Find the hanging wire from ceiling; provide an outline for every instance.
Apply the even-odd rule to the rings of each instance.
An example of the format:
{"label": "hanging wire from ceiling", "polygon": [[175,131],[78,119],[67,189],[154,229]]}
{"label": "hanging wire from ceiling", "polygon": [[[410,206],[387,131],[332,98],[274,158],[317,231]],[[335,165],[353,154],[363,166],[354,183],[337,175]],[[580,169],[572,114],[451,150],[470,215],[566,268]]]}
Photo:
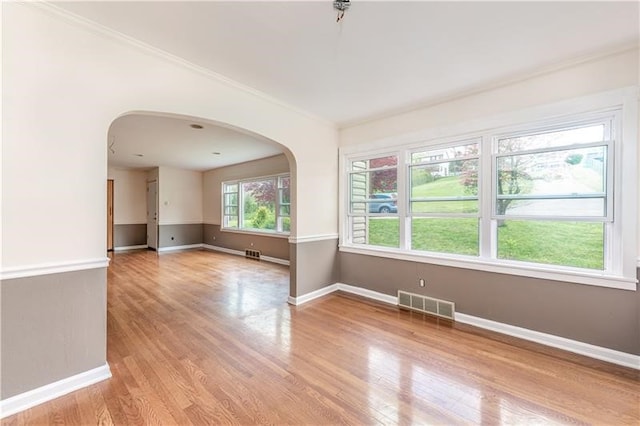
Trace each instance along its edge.
{"label": "hanging wire from ceiling", "polygon": [[350,5],[351,5],[350,0],[334,0],[333,5],[334,9],[338,11],[337,16],[336,22],[338,23],[344,18],[345,12],[349,9]]}

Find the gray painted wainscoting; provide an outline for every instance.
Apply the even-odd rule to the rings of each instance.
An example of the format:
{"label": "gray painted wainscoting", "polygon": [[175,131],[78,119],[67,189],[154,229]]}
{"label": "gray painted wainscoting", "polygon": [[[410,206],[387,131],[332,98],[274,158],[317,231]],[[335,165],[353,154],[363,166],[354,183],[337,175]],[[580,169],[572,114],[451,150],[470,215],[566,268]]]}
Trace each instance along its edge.
{"label": "gray painted wainscoting", "polygon": [[0,396],[2,400],[101,366],[106,365],[106,268],[93,269],[4,280],[1,284],[1,376]]}
{"label": "gray painted wainscoting", "polygon": [[147,245],[147,227],[146,222],[142,224],[120,224],[114,225],[114,248],[123,247],[127,247],[143,245]]}
{"label": "gray painted wainscoting", "polygon": [[158,246],[159,248],[180,246],[196,244],[202,244],[203,240],[203,224],[174,224],[170,225],[159,225],[159,241]]}
{"label": "gray painted wainscoting", "polygon": [[[474,316],[637,355],[640,355],[640,291],[630,291],[487,272],[342,252],[339,257],[340,282],[394,296],[401,290],[455,302],[456,311]],[[427,284],[424,288],[418,286],[418,278],[424,278]],[[298,289],[301,295],[309,291]]]}
{"label": "gray painted wainscoting", "polygon": [[338,239],[335,238],[314,241],[290,243],[290,297],[297,297],[315,291],[333,284],[340,281],[339,271],[340,273],[338,250]]}
{"label": "gray painted wainscoting", "polygon": [[284,260],[290,260],[288,238],[275,236],[248,234],[237,232],[221,232],[220,225],[204,224],[204,244],[240,251],[244,252],[245,249],[252,249],[261,251],[262,255]]}

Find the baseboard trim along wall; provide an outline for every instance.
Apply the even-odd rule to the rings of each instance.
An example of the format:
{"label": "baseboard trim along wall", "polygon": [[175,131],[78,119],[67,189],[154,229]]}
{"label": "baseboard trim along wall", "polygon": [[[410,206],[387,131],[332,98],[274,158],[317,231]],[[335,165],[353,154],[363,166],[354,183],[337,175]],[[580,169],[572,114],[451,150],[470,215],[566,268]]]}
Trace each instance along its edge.
{"label": "baseboard trim along wall", "polygon": [[560,349],[570,352],[609,362],[631,368],[640,370],[640,356],[635,355],[585,343],[561,337],[519,327],[473,316],[462,313],[455,313],[455,319],[456,321],[530,341]]}
{"label": "baseboard trim along wall", "polygon": [[[209,250],[217,251],[240,256],[245,257],[245,251],[236,250],[223,247],[215,246],[207,244],[203,244],[202,247]],[[290,264],[289,260],[281,259],[273,257],[261,255],[259,259],[273,263],[289,266]]]}
{"label": "baseboard trim along wall", "polygon": [[165,252],[183,250],[194,249],[203,247],[203,243],[197,243],[199,244],[194,244],[177,246],[161,247],[157,248],[158,253],[159,252]]}
{"label": "baseboard trim along wall", "polygon": [[[205,244],[193,244],[191,245],[177,246],[158,248],[157,252],[167,252],[172,251],[194,249],[199,248],[203,248],[208,250],[217,251],[240,256],[245,257],[245,252],[243,251],[230,249],[222,247]],[[269,262],[289,266],[290,264],[289,260],[281,259],[273,257],[261,255],[260,259]]]}
{"label": "baseboard trim along wall", "polygon": [[132,250],[145,249],[149,248],[148,247],[145,243],[144,245],[122,246],[124,247],[114,247],[114,251],[116,252]]}
{"label": "baseboard trim along wall", "polygon": [[0,274],[0,280],[31,277],[35,276],[77,271],[90,269],[103,268],[108,267],[110,260],[107,256],[106,258],[87,259],[62,262],[56,262],[39,264],[16,267],[3,268]]}
{"label": "baseboard trim along wall", "polygon": [[[634,369],[640,370],[640,356],[635,355],[561,337],[469,315],[463,313],[455,312],[456,321],[507,335],[542,344],[548,346]],[[319,298],[336,291],[343,291],[392,305],[397,305],[397,297],[341,283],[336,283],[298,297],[289,297],[288,302],[293,305],[298,306]]]}
{"label": "baseboard trim along wall", "polygon": [[112,375],[109,367],[106,363],[104,365],[49,384],[9,398],[5,400],[0,401],[0,419],[7,417],[35,406],[104,380],[109,379]]}

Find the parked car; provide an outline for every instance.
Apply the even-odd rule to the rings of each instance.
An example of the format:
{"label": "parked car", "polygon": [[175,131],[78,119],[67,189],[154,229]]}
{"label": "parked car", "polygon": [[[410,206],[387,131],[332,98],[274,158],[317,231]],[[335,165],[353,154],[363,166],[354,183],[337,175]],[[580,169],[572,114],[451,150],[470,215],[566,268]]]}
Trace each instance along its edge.
{"label": "parked car", "polygon": [[397,213],[397,202],[395,194],[385,193],[371,194],[370,200],[371,199],[381,200],[378,202],[369,202],[369,213]]}

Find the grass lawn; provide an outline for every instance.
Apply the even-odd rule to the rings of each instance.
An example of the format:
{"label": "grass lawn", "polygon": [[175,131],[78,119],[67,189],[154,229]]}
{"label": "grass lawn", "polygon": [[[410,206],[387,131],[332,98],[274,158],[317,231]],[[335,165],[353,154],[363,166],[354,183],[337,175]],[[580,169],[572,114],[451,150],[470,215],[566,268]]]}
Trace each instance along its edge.
{"label": "grass lawn", "polygon": [[[520,221],[508,220],[498,231],[498,258],[577,267],[599,270],[603,270],[603,225],[598,223],[538,221]],[[413,221],[412,238],[412,249],[436,252],[478,255],[478,227],[476,219],[419,218]],[[399,247],[399,221],[394,218],[370,219],[369,230],[369,244],[382,246]]]}
{"label": "grass lawn", "polygon": [[518,260],[602,270],[604,266],[603,239],[604,237],[603,224],[599,223],[542,221],[537,222],[509,220],[504,225],[498,229],[498,258]]}
{"label": "grass lawn", "polygon": [[[498,230],[498,258],[602,270],[604,266],[603,241],[603,225],[598,223],[547,221],[527,221],[507,220]],[[411,237],[413,250],[460,254],[477,256],[479,252],[479,237],[478,220],[474,218],[417,218],[412,221]],[[395,218],[370,218],[369,227],[369,244],[392,247],[399,247],[399,220]],[[451,176],[413,187],[411,192],[413,197],[465,196],[464,188],[460,181],[459,177]],[[441,202],[413,203],[414,212],[477,212],[477,201],[447,201]]]}
{"label": "grass lawn", "polygon": [[[413,187],[411,191],[412,198],[423,197],[442,197],[467,196],[471,194],[465,193],[464,187],[460,182],[460,178],[455,176],[451,176]],[[474,200],[467,200],[463,201],[425,202],[414,202],[412,211],[417,212],[432,213],[436,212],[441,213],[449,213],[453,212],[460,213],[472,213],[478,211],[478,202]]]}

